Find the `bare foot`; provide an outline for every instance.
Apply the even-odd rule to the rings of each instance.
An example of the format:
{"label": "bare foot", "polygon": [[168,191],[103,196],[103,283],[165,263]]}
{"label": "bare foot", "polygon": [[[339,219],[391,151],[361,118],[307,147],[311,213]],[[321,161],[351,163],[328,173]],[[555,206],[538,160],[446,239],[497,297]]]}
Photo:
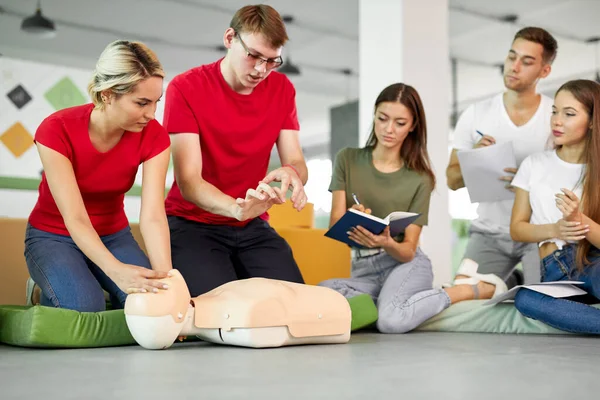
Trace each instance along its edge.
{"label": "bare foot", "polygon": [[[452,304],[462,301],[475,299],[475,291],[472,285],[468,284],[460,284],[444,289],[450,297]],[[477,287],[479,294],[478,299],[491,299],[495,291],[495,285],[480,281],[477,283]],[[470,278],[468,277],[459,275],[455,279],[466,278]]]}
{"label": "bare foot", "polygon": [[492,284],[485,282],[482,281],[478,282],[477,287],[479,291],[479,299],[490,299],[492,298],[496,288],[496,286]]}
{"label": "bare foot", "polygon": [[452,304],[462,301],[469,300],[474,300],[474,293],[473,289],[471,285],[456,285],[451,287],[446,288],[442,289],[447,293],[450,298]]}

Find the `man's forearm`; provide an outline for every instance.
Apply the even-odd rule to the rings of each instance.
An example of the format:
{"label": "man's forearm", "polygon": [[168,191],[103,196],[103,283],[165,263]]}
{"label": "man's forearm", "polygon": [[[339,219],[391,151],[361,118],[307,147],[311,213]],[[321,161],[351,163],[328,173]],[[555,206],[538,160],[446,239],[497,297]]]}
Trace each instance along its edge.
{"label": "man's forearm", "polygon": [[306,185],[308,178],[308,171],[306,163],[304,161],[301,161],[297,162],[293,162],[285,165],[287,166],[291,166],[295,173],[297,174],[301,181],[303,185]]}
{"label": "man's forearm", "polygon": [[452,190],[457,190],[461,188],[465,187],[464,181],[463,179],[461,170],[459,165],[455,165],[448,167],[446,172],[447,178],[447,183],[448,187]]}
{"label": "man's forearm", "polygon": [[180,187],[184,199],[193,203],[200,208],[214,214],[220,215],[232,218],[237,218],[236,210],[237,208],[236,199],[222,192],[218,188],[204,180],[197,180],[199,181],[181,184]]}

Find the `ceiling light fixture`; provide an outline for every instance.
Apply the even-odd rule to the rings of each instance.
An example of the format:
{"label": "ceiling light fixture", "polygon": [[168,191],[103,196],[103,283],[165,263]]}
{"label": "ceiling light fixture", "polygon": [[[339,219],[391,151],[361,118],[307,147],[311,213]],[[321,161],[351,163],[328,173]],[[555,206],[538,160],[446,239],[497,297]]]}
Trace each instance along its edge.
{"label": "ceiling light fixture", "polygon": [[[297,76],[301,74],[300,68],[295,64],[291,60],[290,56],[284,56],[284,64],[276,70],[279,72],[289,76]],[[294,20],[294,17],[290,15],[283,15],[282,18],[285,24],[293,24]]]}
{"label": "ceiling light fixture", "polygon": [[595,81],[599,83],[600,83],[600,58],[599,49],[600,37],[592,37],[588,39],[587,38],[586,43],[589,43],[594,44],[595,62],[596,73],[595,74]]}
{"label": "ceiling light fixture", "polygon": [[22,31],[44,38],[51,38],[56,35],[56,31],[54,22],[49,19],[45,18],[42,14],[41,7],[41,1],[38,1],[36,12],[31,16],[26,18],[22,21],[21,28]]}
{"label": "ceiling light fixture", "polygon": [[292,63],[291,58],[287,57],[284,62],[284,63],[281,67],[277,69],[277,71],[286,75],[293,76],[297,76],[301,74],[301,72],[298,66]]}

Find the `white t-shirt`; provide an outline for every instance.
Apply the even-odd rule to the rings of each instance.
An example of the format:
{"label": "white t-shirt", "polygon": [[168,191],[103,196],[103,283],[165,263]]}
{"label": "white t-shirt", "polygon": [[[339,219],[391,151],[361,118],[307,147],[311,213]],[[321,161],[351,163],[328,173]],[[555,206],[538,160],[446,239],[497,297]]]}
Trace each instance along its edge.
{"label": "white t-shirt", "polygon": [[[555,194],[562,193],[560,188],[565,188],[575,193],[581,200],[582,193],[583,175],[585,168],[585,164],[575,164],[566,162],[558,157],[556,151],[546,151],[527,157],[520,166],[519,170],[512,182],[514,186],[529,192],[529,198],[532,211],[530,223],[536,225],[556,223],[562,216],[562,212],[556,207]],[[551,239],[539,243],[552,242],[557,244],[558,248],[562,248],[565,242],[559,239]]]}
{"label": "white t-shirt", "polygon": [[[503,102],[503,93],[488,99],[474,104],[468,107],[459,118],[454,133],[454,148],[458,150],[471,149],[481,138],[477,131],[495,138],[497,144],[512,141],[518,166],[530,154],[541,152],[549,148],[551,129],[550,122],[553,100],[547,96],[541,95],[541,101],[536,112],[528,122],[520,126],[516,126],[509,117]],[[510,239],[510,220],[513,200],[507,200],[496,202],[480,202],[477,210],[478,218],[472,222],[473,228],[484,233],[499,234]]]}

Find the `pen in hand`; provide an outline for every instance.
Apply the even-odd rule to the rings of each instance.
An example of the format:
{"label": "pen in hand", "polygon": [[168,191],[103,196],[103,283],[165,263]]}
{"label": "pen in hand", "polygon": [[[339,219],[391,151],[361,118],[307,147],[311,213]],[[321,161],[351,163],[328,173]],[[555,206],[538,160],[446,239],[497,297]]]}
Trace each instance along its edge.
{"label": "pen in hand", "polygon": [[496,143],[494,138],[490,136],[488,136],[484,134],[480,131],[479,130],[475,130],[477,134],[481,136],[481,140],[475,144],[474,148],[479,148],[484,147],[495,144]]}
{"label": "pen in hand", "polygon": [[352,197],[356,205],[351,207],[359,211],[364,212],[367,214],[371,214],[371,209],[367,208],[366,208],[359,202],[358,198],[355,193],[352,193]]}

